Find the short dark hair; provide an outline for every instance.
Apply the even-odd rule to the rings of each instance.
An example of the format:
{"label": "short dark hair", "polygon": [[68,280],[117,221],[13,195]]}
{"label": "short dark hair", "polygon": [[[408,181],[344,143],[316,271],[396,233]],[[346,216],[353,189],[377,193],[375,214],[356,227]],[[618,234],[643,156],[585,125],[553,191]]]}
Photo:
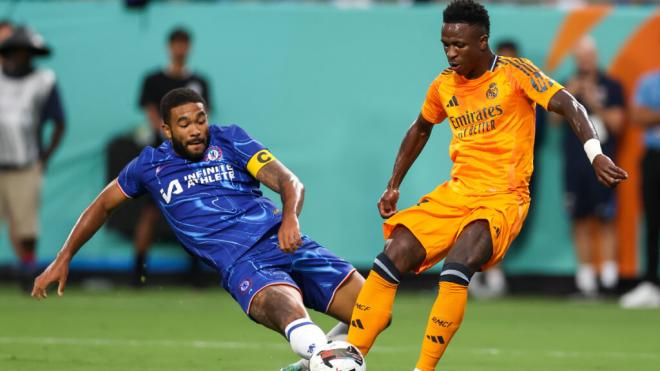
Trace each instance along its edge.
{"label": "short dark hair", "polygon": [[168,42],[171,43],[177,41],[182,41],[190,43],[189,42],[191,41],[192,37],[189,31],[186,29],[182,27],[177,27],[171,31],[168,37]]}
{"label": "short dark hair", "polygon": [[517,42],[511,39],[503,39],[505,40],[500,40],[496,45],[495,50],[506,49],[511,49],[515,51],[517,53],[519,50]]}
{"label": "short dark hair", "polygon": [[490,34],[490,19],[487,11],[483,5],[473,0],[453,0],[445,9],[443,13],[443,23],[463,23],[482,26],[487,34]]}
{"label": "short dark hair", "polygon": [[206,108],[206,103],[203,97],[192,89],[186,88],[178,88],[170,91],[160,100],[160,113],[164,123],[168,126],[171,115],[171,109],[189,103],[202,103]]}

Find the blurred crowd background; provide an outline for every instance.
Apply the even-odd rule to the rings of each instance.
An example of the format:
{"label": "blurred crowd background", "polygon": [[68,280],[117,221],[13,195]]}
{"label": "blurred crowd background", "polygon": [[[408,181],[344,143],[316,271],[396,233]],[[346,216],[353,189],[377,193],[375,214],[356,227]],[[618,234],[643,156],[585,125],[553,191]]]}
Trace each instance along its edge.
{"label": "blurred crowd background", "polygon": [[[267,146],[302,179],[308,189],[301,229],[359,267],[368,268],[375,253],[382,249],[380,220],[375,205],[389,176],[400,138],[418,112],[429,82],[448,65],[439,40],[444,2],[426,1],[122,1],[9,1],[0,5],[0,278],[28,287],[34,274],[54,257],[83,208],[143,146],[160,143],[158,103],[167,90],[187,86],[206,97],[214,123],[238,123]],[[589,299],[632,291],[621,298],[621,306],[660,306],[658,283],[658,232],[660,214],[660,13],[654,1],[513,0],[487,2],[492,24],[491,46],[498,54],[528,58],[564,85],[585,105],[600,135],[604,150],[631,174],[630,181],[609,192],[596,182],[580,144],[563,121],[538,109],[532,208],[524,229],[502,265],[476,279],[471,289],[475,297],[490,297],[513,293],[561,293]],[[100,277],[141,287],[163,277],[200,286],[218,280],[180,249],[152,202],[142,198],[116,212],[108,225],[73,259],[74,278]],[[440,125],[404,182],[400,206],[410,205],[448,177],[451,164],[446,151],[452,133]]]}

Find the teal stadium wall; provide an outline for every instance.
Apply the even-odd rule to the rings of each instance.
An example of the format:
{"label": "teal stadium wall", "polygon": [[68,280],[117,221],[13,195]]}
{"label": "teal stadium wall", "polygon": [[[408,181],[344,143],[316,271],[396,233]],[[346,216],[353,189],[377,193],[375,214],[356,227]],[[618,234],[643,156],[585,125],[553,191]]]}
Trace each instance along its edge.
{"label": "teal stadium wall", "polygon": [[[308,190],[301,222],[303,231],[360,267],[367,267],[383,245],[380,219],[375,205],[386,184],[402,136],[419,111],[428,85],[447,64],[440,44],[441,6],[406,7],[379,6],[368,9],[341,9],[324,5],[190,4],[155,4],[143,12],[126,11],[118,2],[57,2],[0,4],[0,15],[11,11],[12,20],[33,25],[55,50],[54,56],[41,63],[57,72],[68,118],[68,128],[64,142],[48,169],[44,190],[38,257],[44,264],[55,255],[82,210],[105,185],[105,146],[112,137],[146,125],[136,102],[142,75],[166,62],[165,36],[174,25],[184,25],[195,33],[191,65],[211,79],[215,122],[239,124],[265,144],[304,181]],[[557,128],[551,128],[540,158],[541,178],[536,204],[538,215],[530,229],[530,239],[504,264],[511,273],[565,274],[573,271],[575,263],[566,215],[562,207],[561,155]],[[535,7],[489,6],[492,19],[492,41],[510,37],[519,41],[524,55],[541,66],[565,13],[555,8]],[[440,124],[404,182],[400,207],[409,205],[447,179],[451,164],[448,157],[449,129]],[[80,269],[129,269],[132,255],[131,242],[104,228],[80,251],[73,264]],[[618,8],[594,30],[604,65],[609,62],[628,33],[650,14],[650,8]],[[177,269],[188,263],[178,248],[155,248],[150,263],[157,270]],[[14,262],[5,227],[0,233],[0,265]],[[572,68],[569,60],[553,76],[564,79]]]}

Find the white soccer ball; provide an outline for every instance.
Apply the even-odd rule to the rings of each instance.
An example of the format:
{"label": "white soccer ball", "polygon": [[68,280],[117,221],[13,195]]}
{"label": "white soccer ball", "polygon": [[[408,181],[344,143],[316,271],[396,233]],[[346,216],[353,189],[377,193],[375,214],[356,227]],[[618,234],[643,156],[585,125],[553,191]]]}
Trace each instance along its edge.
{"label": "white soccer ball", "polygon": [[358,349],[350,343],[343,341],[331,341],[314,354],[310,359],[310,371],[366,371],[366,364],[364,358]]}

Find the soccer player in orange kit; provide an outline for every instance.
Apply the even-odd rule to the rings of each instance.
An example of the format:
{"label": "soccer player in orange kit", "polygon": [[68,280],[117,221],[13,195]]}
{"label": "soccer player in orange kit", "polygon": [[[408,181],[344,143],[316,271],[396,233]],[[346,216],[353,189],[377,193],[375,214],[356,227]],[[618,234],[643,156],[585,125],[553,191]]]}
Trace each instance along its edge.
{"label": "soccer player in orange kit", "polygon": [[[462,321],[467,300],[468,286],[474,272],[486,269],[500,261],[522,227],[530,202],[528,183],[533,170],[533,149],[535,130],[535,104],[540,105],[565,117],[582,143],[599,181],[610,188],[627,178],[627,173],[602,154],[597,134],[583,106],[559,84],[545,75],[527,59],[499,57],[489,49],[490,20],[486,8],[473,0],[454,0],[444,9],[441,39],[450,67],[442,72],[430,85],[420,114],[406,133],[396,158],[392,175],[378,204],[380,215],[387,219],[384,224],[385,249],[375,260],[369,276],[359,295],[353,311],[348,340],[366,354],[379,333],[387,327],[391,319],[391,310],[401,275],[406,272],[423,272],[445,258],[439,281],[439,293],[429,315],[416,370],[423,371],[433,370]],[[422,198],[417,205],[398,211],[399,187],[406,173],[425,145],[434,126],[446,119],[453,136],[449,150],[453,165],[450,179]]]}

